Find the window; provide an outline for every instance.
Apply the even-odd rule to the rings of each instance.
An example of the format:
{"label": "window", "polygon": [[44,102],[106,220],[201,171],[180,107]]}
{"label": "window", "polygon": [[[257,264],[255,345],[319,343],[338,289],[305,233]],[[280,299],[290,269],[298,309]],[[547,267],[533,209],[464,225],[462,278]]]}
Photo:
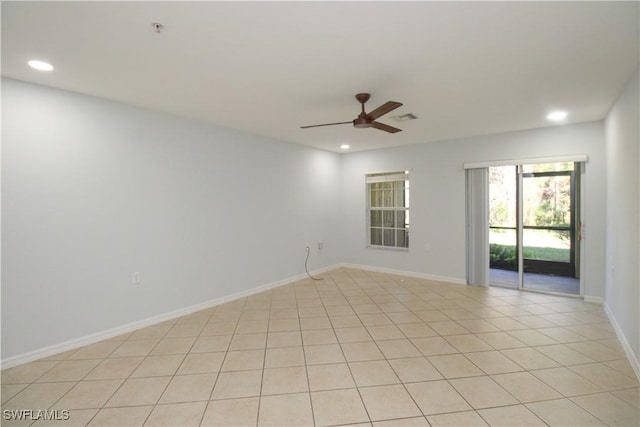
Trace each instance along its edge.
{"label": "window", "polygon": [[367,193],[367,221],[368,245],[372,247],[409,248],[409,171],[403,171],[397,172],[372,174],[366,175]]}

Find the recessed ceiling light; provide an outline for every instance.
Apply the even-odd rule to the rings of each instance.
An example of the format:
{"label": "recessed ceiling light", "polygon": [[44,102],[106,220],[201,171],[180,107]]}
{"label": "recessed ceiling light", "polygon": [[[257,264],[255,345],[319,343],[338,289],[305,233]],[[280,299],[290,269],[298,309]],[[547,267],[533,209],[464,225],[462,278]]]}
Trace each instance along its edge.
{"label": "recessed ceiling light", "polygon": [[351,147],[347,144],[342,144],[340,147],[341,149],[346,150],[350,148]]}
{"label": "recessed ceiling light", "polygon": [[52,65],[46,62],[41,61],[37,60],[32,60],[28,62],[28,65],[33,68],[40,71],[51,71],[55,68]]}
{"label": "recessed ceiling light", "polygon": [[553,111],[549,113],[546,117],[548,120],[556,122],[562,121],[566,119],[568,115],[569,114],[565,111],[557,110],[558,111]]}

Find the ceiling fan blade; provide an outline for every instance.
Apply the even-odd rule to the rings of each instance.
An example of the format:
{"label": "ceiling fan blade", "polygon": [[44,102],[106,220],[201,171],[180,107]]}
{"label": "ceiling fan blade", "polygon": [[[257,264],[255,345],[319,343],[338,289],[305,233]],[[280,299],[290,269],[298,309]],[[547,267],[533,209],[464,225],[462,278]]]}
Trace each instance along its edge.
{"label": "ceiling fan blade", "polygon": [[391,133],[396,133],[402,131],[401,129],[390,126],[379,122],[373,121],[372,123],[371,121],[371,126],[377,129],[385,131]]}
{"label": "ceiling fan blade", "polygon": [[398,102],[388,101],[388,102],[380,106],[374,110],[370,112],[365,116],[366,120],[374,120],[391,111],[403,105],[403,104]]}
{"label": "ceiling fan blade", "polygon": [[303,126],[299,127],[303,129],[309,128],[325,126],[339,125],[344,124],[349,124],[354,123],[351,121],[346,121],[348,122],[342,122],[332,123],[313,125]]}

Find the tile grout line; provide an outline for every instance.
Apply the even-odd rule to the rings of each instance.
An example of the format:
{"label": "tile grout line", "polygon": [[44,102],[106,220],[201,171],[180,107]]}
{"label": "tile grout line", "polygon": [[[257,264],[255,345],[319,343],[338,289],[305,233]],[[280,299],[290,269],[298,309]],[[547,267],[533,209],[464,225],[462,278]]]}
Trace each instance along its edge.
{"label": "tile grout line", "polygon": [[[300,316],[299,307],[298,310],[298,324],[300,328],[300,333],[301,345],[303,356],[304,366],[307,383],[309,402],[310,407],[311,411],[312,420],[314,427],[317,425],[312,396],[312,392],[311,387],[309,376],[304,340],[302,333],[302,322]],[[298,301],[296,292],[295,283],[294,284],[294,294],[296,298],[296,307]],[[326,312],[326,308],[322,305],[322,309]],[[316,288],[314,285],[314,289]]]}
{"label": "tile grout line", "polygon": [[[354,375],[341,343],[337,343],[345,362],[351,376],[352,381],[360,399],[361,404],[364,409],[370,424],[374,423],[360,391],[360,388],[357,383]],[[349,306],[356,316],[360,319],[357,313],[353,308],[353,307],[344,293],[340,290],[341,293],[347,302]],[[335,330],[332,323],[330,322],[333,331],[335,336]],[[367,333],[370,334],[367,329]],[[337,340],[337,334],[336,337]]]}
{"label": "tile grout line", "polygon": [[[305,331],[309,331],[308,335],[314,335],[311,331],[331,330],[357,391],[370,423],[373,422],[361,394],[361,389],[385,386],[385,384],[358,387],[344,348],[344,344],[372,342],[383,358],[374,360],[384,360],[411,398],[422,414],[426,417],[406,386],[412,383],[431,382],[436,380],[418,381],[403,381],[390,361],[398,359],[407,359],[411,356],[396,357],[390,360],[380,346],[382,342],[398,339],[405,340],[415,348],[417,347],[413,340],[420,337],[409,338],[409,333],[400,326],[408,323],[400,323],[405,316],[396,313],[409,313],[421,320],[412,323],[420,324],[429,327],[429,322],[417,315],[415,311],[425,311],[425,307],[431,307],[429,311],[440,314],[467,331],[466,335],[475,336],[493,349],[464,351],[450,343],[448,337],[461,335],[448,333],[444,330],[433,330],[437,337],[452,345],[457,354],[463,355],[465,360],[485,375],[454,378],[446,378],[435,365],[431,365],[443,378],[480,419],[487,421],[480,413],[480,409],[475,409],[454,387],[450,380],[470,378],[487,378],[518,403],[494,406],[482,409],[522,406],[539,418],[527,405],[532,403],[547,402],[556,400],[570,403],[596,419],[604,421],[575,400],[587,396],[606,395],[631,407],[628,402],[629,394],[622,398],[614,394],[619,391],[630,390],[637,390],[637,378],[629,376],[623,363],[610,363],[618,361],[622,362],[626,360],[616,347],[611,348],[615,342],[615,338],[607,334],[606,327],[607,323],[599,320],[597,310],[586,307],[581,303],[567,302],[559,298],[535,299],[543,302],[521,298],[518,294],[506,293],[497,294],[472,292],[464,293],[463,289],[453,288],[449,291],[441,287],[427,290],[437,296],[434,301],[430,300],[427,291],[420,293],[415,291],[420,282],[400,283],[395,276],[376,274],[364,274],[356,270],[347,270],[345,274],[329,274],[332,284],[324,286],[309,283],[309,288],[314,290],[312,297],[301,291],[308,286],[302,280],[289,285],[293,293],[297,318],[298,334],[300,338],[312,418],[316,426],[316,415],[314,411],[307,358],[305,349],[313,344],[305,345],[303,337]],[[79,380],[63,381],[52,381],[56,383],[74,383],[69,389],[58,397],[50,407],[54,407],[59,402],[70,394],[72,390],[80,384],[86,384],[96,381],[121,380],[122,382],[106,399],[100,408],[86,408],[97,410],[87,422],[92,422],[105,406],[141,366],[145,362],[158,355],[151,354],[165,338],[185,338],[189,335],[171,335],[171,331],[180,330],[185,331],[198,328],[197,326],[180,328],[180,326],[200,323],[204,315],[198,317],[191,314],[174,320],[150,350],[142,357],[125,378],[89,379],[90,375],[107,360],[125,359],[110,356],[125,344],[137,340],[130,340],[135,332],[130,334],[110,351],[100,357],[89,357],[69,360],[75,354],[88,346],[77,349],[60,360],[52,360],[52,366],[29,383],[5,402],[10,402],[18,396],[35,384],[47,384],[52,382],[41,383],[37,381],[65,362],[81,362],[87,360],[97,360],[98,364],[89,369]],[[524,370],[518,372],[531,375],[547,387],[563,397],[537,400],[530,402],[523,402],[492,378],[498,375],[508,375],[509,371],[490,374],[474,362],[469,355],[484,351],[494,351],[512,362]],[[501,325],[496,332],[519,342],[517,335],[528,336],[520,334],[511,335],[518,331],[534,331],[559,342],[555,344],[529,345],[529,342],[536,343],[534,335],[519,347],[505,347],[487,342],[483,332],[473,332],[458,321],[462,320],[475,320],[487,322],[487,318],[480,315],[482,311],[478,306],[475,313],[467,308],[477,307],[476,303],[489,309],[503,308],[499,315],[488,319],[510,319],[519,322],[521,317],[531,318],[525,323],[521,322],[525,328],[521,329],[509,329],[513,324],[502,320],[498,323],[488,322],[494,328],[496,324]],[[203,412],[200,418],[202,424],[222,372],[222,368],[229,355],[234,338],[252,332],[238,333],[243,313],[262,310],[264,303],[262,299],[252,300],[250,305],[250,297],[245,297],[239,307],[233,306],[229,313],[237,313],[237,318],[223,357]],[[532,373],[549,369],[562,369],[594,387],[596,391],[581,390],[582,392],[571,396],[563,394],[559,390]],[[145,419],[146,423],[156,409],[164,404],[159,403],[181,368],[192,351],[200,338],[205,337],[202,333],[208,324],[222,322],[222,317],[215,317],[217,309],[211,310],[186,353],[179,353],[183,357],[153,405],[121,406],[125,408],[130,407],[150,406],[151,408]],[[269,305],[269,318],[267,319],[261,377],[256,424],[259,424],[259,417],[266,366],[269,333],[271,333],[271,316],[274,310],[286,310],[287,297],[274,299],[274,292],[270,290],[261,295],[268,295]],[[528,369],[513,358],[517,353],[504,351],[520,349],[532,351],[558,366],[553,367],[539,367]],[[610,386],[602,385],[589,377],[585,376],[584,367],[574,372],[574,368],[588,365],[601,367],[603,373],[614,372],[620,375],[620,380]],[[353,314],[344,316],[354,316],[359,322],[361,326],[349,325],[337,328],[333,319],[341,317],[338,313],[330,316],[329,311],[340,313],[340,310],[328,310],[330,306],[349,308]],[[364,341],[340,341],[336,330],[349,328],[360,328],[365,331],[370,340]],[[398,337],[375,339],[368,328],[378,326],[391,326],[399,333]],[[538,303],[541,308],[554,311],[553,313],[535,314],[532,310],[531,315],[519,316],[520,310],[529,311],[521,306]],[[319,325],[310,320],[308,328],[302,329],[306,318],[328,319],[328,326],[317,329]],[[362,321],[362,315],[375,314],[389,322],[381,325],[377,325],[374,318],[366,319],[372,324],[368,325]],[[539,350],[546,347],[556,347],[560,351],[567,351],[569,354],[559,353],[551,357]],[[590,334],[582,334],[589,329],[571,330],[584,325],[595,325],[600,329]],[[309,300],[309,311],[305,317],[301,317],[301,311],[304,307],[299,305],[302,299]],[[365,306],[359,314],[353,307],[360,305],[371,305],[376,307],[377,312],[369,313]],[[555,324],[557,326],[539,327],[542,320]],[[418,349],[420,357],[430,363],[429,358],[423,351]],[[411,299],[424,302],[424,306],[417,304],[406,305]],[[393,304],[400,304],[406,311],[395,311]],[[151,378],[162,377],[167,375],[153,375],[135,378]],[[313,307],[322,307],[323,313],[319,315],[318,311],[313,311]],[[288,343],[283,347],[274,348],[296,348],[294,344]],[[239,367],[231,372],[246,371],[247,367]],[[469,316],[464,311],[476,317],[467,319],[458,316]],[[566,323],[568,318],[574,319],[576,323]],[[548,328],[549,336],[540,331]],[[292,393],[284,392],[273,395],[287,395]],[[167,321],[150,327],[166,325]],[[231,400],[236,398],[224,398],[223,400]],[[196,399],[189,402],[201,402]],[[573,339],[581,337],[577,342]],[[443,414],[463,412],[457,411]],[[608,354],[604,349],[610,349]],[[527,361],[526,366],[532,366]],[[489,299],[487,303],[481,302]],[[407,417],[393,419],[403,419]]]}
{"label": "tile grout line", "polygon": [[[185,362],[189,354],[191,354],[191,351],[200,338],[203,337],[202,333],[210,322],[210,320],[217,311],[217,307],[213,307],[215,308],[211,313],[207,319],[204,326],[201,329],[199,334],[193,344],[190,350],[186,355],[179,367],[177,368],[176,373],[180,371],[180,369]],[[210,392],[202,414],[198,423],[198,425],[201,425],[203,421],[207,411],[211,398],[219,377],[221,371],[217,371],[214,383]],[[226,356],[226,351],[225,356],[221,362],[219,369],[220,370]]]}
{"label": "tile grout line", "polygon": [[[407,394],[411,399],[415,406],[422,415],[423,418],[430,424],[426,417],[426,415],[414,397],[406,386],[405,382],[401,380],[400,376],[396,372],[386,355],[378,345],[376,340],[374,338],[374,341],[379,350],[385,358],[385,360],[400,382],[400,383]],[[400,332],[414,347],[421,354],[420,350],[413,344],[408,337],[393,321],[391,318],[392,323]],[[415,315],[412,311],[407,308],[411,314]],[[405,307],[404,304],[400,303]],[[426,356],[422,355],[424,356],[426,360]],[[437,368],[433,367],[437,370]]]}
{"label": "tile grout line", "polygon": [[[198,338],[195,338],[190,346],[188,351],[183,354],[182,360],[169,380],[156,400],[155,404],[152,404],[152,407],[142,424],[144,426],[154,412],[159,402],[171,383],[175,377],[177,372],[196,342]],[[162,341],[164,339],[166,339],[169,333],[178,323],[180,319],[185,318],[183,317],[176,320],[165,334],[161,339],[146,357],[145,359],[153,356],[152,353]],[[131,378],[132,372],[129,378]]]}

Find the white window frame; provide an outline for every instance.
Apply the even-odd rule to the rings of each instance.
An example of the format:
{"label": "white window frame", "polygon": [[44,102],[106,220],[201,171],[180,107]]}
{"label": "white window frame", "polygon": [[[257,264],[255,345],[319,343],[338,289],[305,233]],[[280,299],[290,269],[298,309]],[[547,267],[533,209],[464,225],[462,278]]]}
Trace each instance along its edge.
{"label": "white window frame", "polygon": [[[409,201],[409,171],[395,171],[397,172],[375,173],[365,175],[366,189],[366,220],[367,248],[386,249],[408,251],[409,247],[409,212],[410,208]],[[372,206],[371,192],[376,190],[371,188],[372,184],[378,183],[395,183],[392,189],[391,198],[394,202],[387,201],[382,203],[384,206]],[[397,205],[398,198],[394,194],[400,187],[403,192],[403,198],[404,206]],[[376,224],[372,224],[372,211],[380,211],[380,222]],[[393,221],[391,226],[385,226],[385,222],[386,212],[392,212]],[[380,230],[380,238],[372,242],[372,235],[375,230]],[[404,223],[402,227],[398,226],[397,221],[404,219]],[[385,240],[393,235],[393,242]],[[398,237],[403,236],[401,242]],[[404,214],[398,215],[399,211]]]}

